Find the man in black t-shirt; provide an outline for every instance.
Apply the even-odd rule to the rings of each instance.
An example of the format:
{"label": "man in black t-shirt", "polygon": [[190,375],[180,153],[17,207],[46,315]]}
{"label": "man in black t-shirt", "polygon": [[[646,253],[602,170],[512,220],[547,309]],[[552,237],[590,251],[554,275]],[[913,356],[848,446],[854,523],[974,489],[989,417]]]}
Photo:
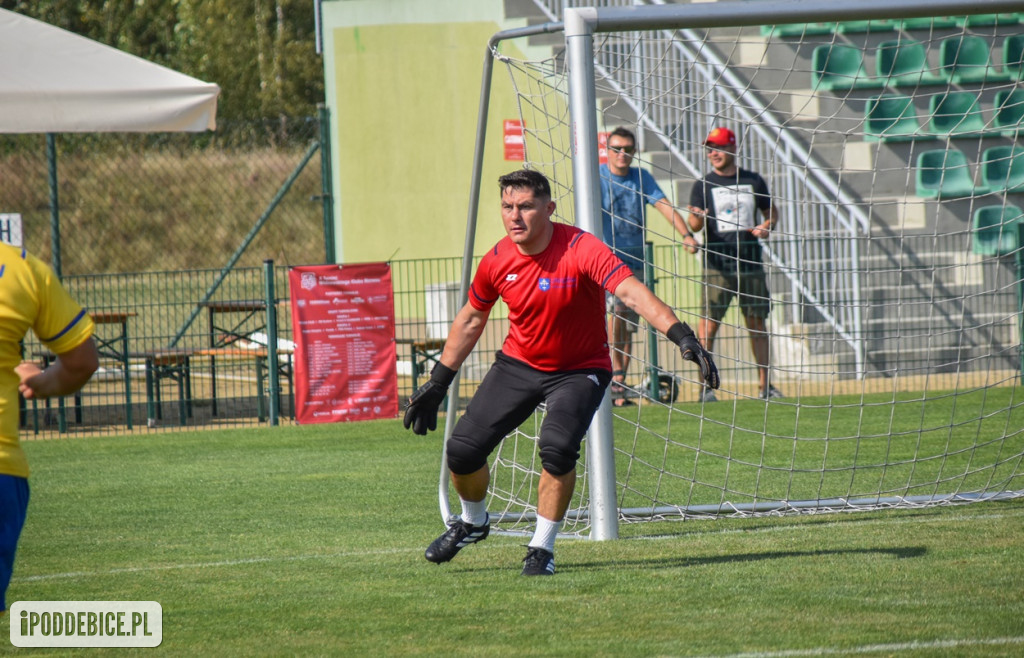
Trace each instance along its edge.
{"label": "man in black t-shirt", "polygon": [[[772,201],[767,184],[758,173],[738,167],[736,163],[736,136],[729,128],[717,127],[710,132],[705,143],[712,171],[694,185],[691,192],[688,224],[693,231],[704,230],[704,249],[702,303],[702,316],[698,325],[698,338],[710,352],[722,319],[734,297],[739,296],[739,306],[750,334],[752,350],[759,370],[760,397],[766,399],[782,397],[782,393],[771,384],[769,374],[769,339],[765,324],[770,311],[770,298],[759,239],[767,239],[778,221],[778,212]],[[701,394],[701,402],[715,402],[716,398],[713,390],[705,386]]]}

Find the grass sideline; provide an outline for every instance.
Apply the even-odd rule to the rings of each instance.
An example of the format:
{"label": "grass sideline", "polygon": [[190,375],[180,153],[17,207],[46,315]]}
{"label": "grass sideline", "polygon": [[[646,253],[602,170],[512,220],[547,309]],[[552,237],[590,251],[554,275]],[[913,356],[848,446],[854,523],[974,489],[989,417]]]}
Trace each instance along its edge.
{"label": "grass sideline", "polygon": [[[157,600],[163,607],[163,643],[157,652],[172,655],[342,655],[791,656],[795,655],[1012,656],[1024,651],[1024,500],[938,508],[841,515],[663,523],[649,528],[649,537],[607,542],[562,540],[557,549],[558,572],[554,578],[528,579],[519,576],[523,537],[495,535],[444,566],[428,564],[421,554],[441,529],[436,493],[440,436],[417,437],[402,429],[399,420],[365,423],[26,442],[32,468],[32,500],[7,604],[20,600]],[[97,650],[25,650],[34,655],[87,655]],[[9,618],[0,619],[2,642],[9,642]]]}

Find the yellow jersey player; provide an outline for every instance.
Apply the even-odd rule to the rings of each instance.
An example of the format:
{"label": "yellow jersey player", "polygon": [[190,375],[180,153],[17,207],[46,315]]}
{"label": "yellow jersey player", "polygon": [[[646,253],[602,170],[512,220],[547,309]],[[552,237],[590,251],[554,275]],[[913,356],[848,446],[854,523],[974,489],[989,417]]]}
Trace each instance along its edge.
{"label": "yellow jersey player", "polygon": [[[19,441],[19,392],[27,399],[70,395],[80,389],[98,368],[98,353],[93,337],[94,325],[90,316],[74,301],[48,266],[19,247],[0,244],[0,615],[6,612],[6,592],[11,577],[17,544],[26,516],[29,495],[27,459]],[[39,340],[58,357],[44,370],[34,363],[22,362],[20,343],[30,328]]]}

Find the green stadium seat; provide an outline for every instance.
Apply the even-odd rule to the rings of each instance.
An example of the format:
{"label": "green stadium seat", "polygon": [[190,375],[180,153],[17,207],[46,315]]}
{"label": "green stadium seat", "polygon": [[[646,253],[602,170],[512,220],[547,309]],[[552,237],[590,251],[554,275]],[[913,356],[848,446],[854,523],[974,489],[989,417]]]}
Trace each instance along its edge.
{"label": "green stadium seat", "polygon": [[926,150],[918,155],[915,171],[916,195],[923,198],[937,199],[963,198],[987,191],[975,187],[966,157],[962,151],[953,148]]}
{"label": "green stadium seat", "polygon": [[998,256],[1010,254],[1020,248],[1018,233],[1018,226],[1024,218],[1024,211],[1013,204],[986,206],[977,209],[973,216],[972,233],[972,252],[979,255]]}
{"label": "green stadium seat", "polygon": [[910,39],[885,40],[879,44],[876,53],[876,74],[878,78],[885,80],[891,85],[917,85],[946,83],[945,79],[929,70],[926,49],[922,42]]}
{"label": "green stadium seat", "polygon": [[918,18],[906,18],[901,21],[902,29],[909,32],[917,30],[924,31],[929,31],[935,29],[944,29],[957,27],[957,20],[953,17],[920,17]]}
{"label": "green stadium seat", "polygon": [[976,35],[959,35],[943,39],[940,43],[939,56],[941,73],[950,81],[956,83],[974,83],[990,81],[1007,81],[1011,78],[1007,74],[998,72],[992,63],[988,41],[983,37]]}
{"label": "green stadium seat", "polygon": [[826,90],[839,90],[877,88],[884,86],[884,81],[869,77],[864,65],[863,53],[859,48],[841,44],[824,44],[816,47],[812,54],[812,70],[811,74],[812,88]]}
{"label": "green stadium seat", "polygon": [[888,94],[870,97],[865,103],[865,139],[869,141],[910,141],[927,136],[922,131],[911,97],[902,95]]}
{"label": "green stadium seat", "polygon": [[1003,44],[1003,55],[1002,60],[1004,72],[1008,75],[1019,80],[1024,78],[1024,34],[1015,34],[1005,37]]}
{"label": "green stadium seat", "polygon": [[900,21],[889,19],[872,19],[868,20],[846,21],[838,23],[838,31],[843,34],[858,33],[875,33],[893,31],[898,30],[901,24]]}
{"label": "green stadium seat", "polygon": [[[885,19],[872,19],[840,22],[819,22],[767,25],[761,26],[760,30],[761,36],[794,37],[831,35],[842,33],[860,33],[871,32],[875,33],[898,30],[903,24],[903,20]],[[955,22],[951,21],[947,27],[955,26]]]}
{"label": "green stadium seat", "polygon": [[995,98],[995,110],[993,122],[994,128],[1000,131],[1006,137],[1015,138],[1018,132],[1024,129],[1024,89],[1020,88],[1004,89],[997,92]]}
{"label": "green stadium seat", "polygon": [[830,35],[836,33],[837,25],[834,21],[827,23],[801,23],[770,25],[763,25],[760,31],[762,36],[787,37],[798,37],[809,36]]}
{"label": "green stadium seat", "polygon": [[1024,192],[1024,147],[1013,145],[1001,145],[988,148],[983,152],[980,165],[981,180],[988,190],[994,192],[1015,193]]}
{"label": "green stadium seat", "polygon": [[949,138],[957,138],[980,137],[986,132],[985,122],[975,92],[954,91],[943,94],[932,95],[930,102],[930,113],[931,117],[928,124],[928,132],[934,135]]}
{"label": "green stadium seat", "polygon": [[957,24],[961,27],[980,27],[1002,25],[1012,25],[1020,23],[1020,14],[1016,13],[985,13],[983,14],[976,14],[957,18]]}

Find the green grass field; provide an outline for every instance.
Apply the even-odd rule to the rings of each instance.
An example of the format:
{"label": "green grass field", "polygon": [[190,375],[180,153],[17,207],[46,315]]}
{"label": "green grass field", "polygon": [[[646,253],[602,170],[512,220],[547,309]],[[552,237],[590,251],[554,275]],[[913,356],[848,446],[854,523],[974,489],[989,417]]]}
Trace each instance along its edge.
{"label": "green grass field", "polygon": [[[33,469],[32,500],[7,604],[22,600],[156,600],[163,606],[163,644],[155,652],[174,655],[339,655],[800,656],[807,655],[1016,656],[1024,653],[1024,500],[927,509],[815,516],[660,523],[646,527],[645,536],[606,542],[559,540],[555,578],[521,578],[524,537],[497,534],[441,567],[424,561],[422,550],[443,529],[436,506],[440,435],[415,437],[396,420],[367,423],[26,442]],[[33,655],[76,655],[72,649],[22,650]],[[8,649],[9,618],[0,619],[0,633]]]}

